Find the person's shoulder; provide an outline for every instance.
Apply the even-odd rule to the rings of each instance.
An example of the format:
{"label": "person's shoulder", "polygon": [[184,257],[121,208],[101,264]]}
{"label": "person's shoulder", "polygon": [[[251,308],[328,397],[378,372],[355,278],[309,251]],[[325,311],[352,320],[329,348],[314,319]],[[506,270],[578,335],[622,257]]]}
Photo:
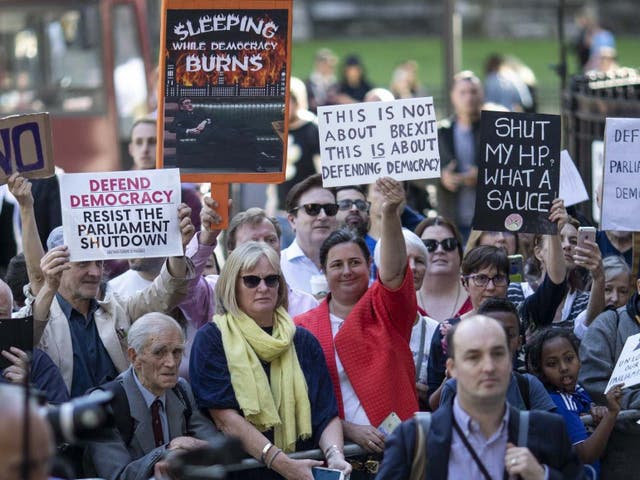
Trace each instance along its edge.
{"label": "person's shoulder", "polygon": [[296,343],[296,347],[303,346],[307,348],[312,348],[316,347],[320,348],[320,345],[317,339],[308,329],[303,326],[296,326],[296,331],[294,337],[294,342]]}

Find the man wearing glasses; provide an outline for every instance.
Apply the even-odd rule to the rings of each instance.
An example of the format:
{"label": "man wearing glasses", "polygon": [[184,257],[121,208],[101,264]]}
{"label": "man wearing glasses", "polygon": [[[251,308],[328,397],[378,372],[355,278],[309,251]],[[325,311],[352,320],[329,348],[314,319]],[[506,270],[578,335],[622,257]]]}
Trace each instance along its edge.
{"label": "man wearing glasses", "polygon": [[322,276],[319,255],[320,247],[326,238],[337,229],[338,223],[336,216],[338,209],[334,194],[328,189],[323,188],[321,174],[315,174],[294,185],[287,195],[285,206],[290,224],[295,233],[295,239],[289,247],[282,251],[281,258],[281,267],[288,284],[293,288],[309,293],[313,293],[311,286],[311,277],[315,275]]}

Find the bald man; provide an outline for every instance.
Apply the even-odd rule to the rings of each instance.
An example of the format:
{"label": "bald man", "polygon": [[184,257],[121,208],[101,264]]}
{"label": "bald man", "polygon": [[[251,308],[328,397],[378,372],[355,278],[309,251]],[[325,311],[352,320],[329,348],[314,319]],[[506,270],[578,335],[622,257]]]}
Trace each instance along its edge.
{"label": "bald man", "polygon": [[[24,390],[16,386],[0,384],[0,415],[2,426],[0,432],[0,480],[23,480],[21,468],[24,461],[23,452],[24,414]],[[50,427],[47,422],[39,413],[34,402],[29,405],[29,426],[28,433],[29,437],[28,464],[28,480],[46,480],[49,476],[49,470],[54,454],[54,441]]]}
{"label": "bald man", "polygon": [[[426,466],[419,470],[424,479],[469,478],[501,478],[506,475],[515,476],[528,480],[584,478],[581,465],[571,446],[562,417],[548,412],[532,411],[521,420],[521,413],[505,401],[511,372],[511,357],[505,332],[500,323],[486,316],[475,315],[457,324],[447,336],[449,351],[447,369],[458,382],[457,395],[451,404],[442,405],[431,416],[427,439],[428,448],[419,453],[426,456]],[[400,425],[387,440],[382,467],[376,479],[419,478],[412,475],[412,462],[414,458],[416,434],[416,419],[411,419]],[[523,439],[519,438],[520,428],[529,430]]]}

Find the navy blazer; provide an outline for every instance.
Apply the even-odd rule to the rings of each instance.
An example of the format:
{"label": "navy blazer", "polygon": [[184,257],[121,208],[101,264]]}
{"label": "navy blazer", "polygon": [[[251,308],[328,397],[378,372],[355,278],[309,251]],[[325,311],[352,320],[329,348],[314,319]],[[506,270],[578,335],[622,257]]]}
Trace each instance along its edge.
{"label": "navy blazer", "polygon": [[[549,467],[548,480],[577,479],[584,478],[583,467],[572,447],[562,417],[553,413],[535,410],[530,412],[529,427],[527,446],[540,463]],[[402,423],[386,441],[383,461],[376,479],[385,480],[409,479],[414,452],[416,436],[415,423],[413,418]],[[427,444],[427,454],[428,458],[425,479],[432,480],[447,479],[449,458],[452,436],[452,404],[442,405],[432,415]],[[519,423],[519,411],[509,405],[508,441],[517,445]]]}

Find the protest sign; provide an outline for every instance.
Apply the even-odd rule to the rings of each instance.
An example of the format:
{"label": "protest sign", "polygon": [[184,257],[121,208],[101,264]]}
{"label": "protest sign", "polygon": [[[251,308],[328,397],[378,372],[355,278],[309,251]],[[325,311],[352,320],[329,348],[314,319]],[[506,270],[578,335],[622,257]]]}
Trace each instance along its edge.
{"label": "protest sign", "polygon": [[[29,317],[0,319],[0,351],[10,351],[9,348],[13,346],[27,352],[33,350],[33,316],[27,316]],[[0,355],[0,372],[12,364],[7,359]]]}
{"label": "protest sign", "polygon": [[567,150],[561,150],[560,173],[559,197],[563,199],[565,207],[571,206],[580,203],[589,199],[584,182],[576,166]]}
{"label": "protest sign", "polygon": [[557,226],[548,219],[552,201],[558,196],[560,167],[560,116],[552,115],[483,111],[481,119],[481,159],[479,167],[473,228],[479,230],[550,234],[557,234]]}
{"label": "protest sign", "polygon": [[601,230],[640,231],[640,216],[636,214],[640,209],[640,119],[634,118],[607,118],[605,126],[605,148],[603,194],[601,218]]}
{"label": "protest sign", "polygon": [[[601,217],[601,211],[600,204],[602,196],[604,161],[604,141],[598,140],[594,140],[591,145],[591,176],[592,180],[591,184],[592,204],[592,217],[595,222],[600,223]],[[595,199],[601,199],[598,201]]]}
{"label": "protest sign", "polygon": [[285,113],[288,96],[288,82],[290,66],[291,0],[273,0],[267,3],[258,1],[200,0],[165,0],[162,17],[160,68],[162,78],[159,99],[159,166],[166,168],[179,167],[184,180],[221,183],[276,182],[284,180],[284,163],[286,127]]}
{"label": "protest sign", "polygon": [[399,181],[439,177],[440,169],[435,112],[432,97],[385,102],[376,102],[320,107],[318,113],[323,186],[330,187],[371,183],[383,176],[390,176]]}
{"label": "protest sign", "polygon": [[51,135],[50,118],[48,113],[38,113],[11,116],[0,119],[0,185],[6,184],[9,176],[15,172],[20,172],[22,176],[29,178],[40,178],[49,177],[54,174],[54,166]]}
{"label": "protest sign", "polygon": [[640,383],[640,334],[636,334],[628,337],[620,354],[605,390],[605,395],[615,384],[624,383],[624,388],[629,387]]}
{"label": "protest sign", "polygon": [[181,201],[181,190],[179,173],[177,169],[75,174],[64,174],[60,176],[60,185],[64,239],[69,248],[71,261],[80,261],[109,259],[178,256],[183,254],[178,215],[178,208]]}

